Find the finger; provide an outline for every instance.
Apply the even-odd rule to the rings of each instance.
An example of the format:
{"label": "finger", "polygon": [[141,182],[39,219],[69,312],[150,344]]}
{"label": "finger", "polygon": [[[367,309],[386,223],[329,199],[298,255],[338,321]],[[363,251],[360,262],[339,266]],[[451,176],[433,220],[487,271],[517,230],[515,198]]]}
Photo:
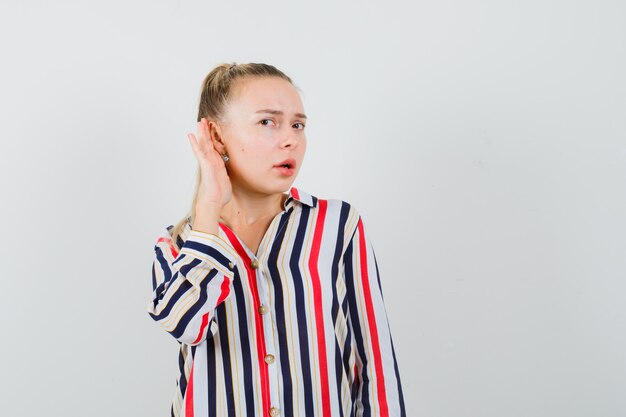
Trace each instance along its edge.
{"label": "finger", "polygon": [[204,142],[203,122],[203,120],[202,119],[200,122],[199,120],[197,127],[197,131],[198,143],[203,142]]}
{"label": "finger", "polygon": [[202,119],[198,124],[198,136],[196,140],[199,149],[202,153],[206,153],[207,151],[207,143],[202,126],[203,124]]}
{"label": "finger", "polygon": [[196,141],[193,135],[194,134],[189,133],[187,136],[189,142],[194,152],[195,153],[197,145]]}
{"label": "finger", "polygon": [[200,160],[200,156],[201,152],[198,142],[194,135],[191,133],[187,136],[190,143],[195,156],[198,161]]}

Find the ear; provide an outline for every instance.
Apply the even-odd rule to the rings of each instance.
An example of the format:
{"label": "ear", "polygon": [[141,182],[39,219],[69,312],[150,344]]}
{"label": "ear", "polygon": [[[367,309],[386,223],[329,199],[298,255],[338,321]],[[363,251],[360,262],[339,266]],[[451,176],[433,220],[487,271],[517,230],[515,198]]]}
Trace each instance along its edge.
{"label": "ear", "polygon": [[210,138],[216,150],[221,154],[225,154],[225,146],[223,141],[222,132],[222,128],[219,124],[214,121],[208,121],[208,126]]}

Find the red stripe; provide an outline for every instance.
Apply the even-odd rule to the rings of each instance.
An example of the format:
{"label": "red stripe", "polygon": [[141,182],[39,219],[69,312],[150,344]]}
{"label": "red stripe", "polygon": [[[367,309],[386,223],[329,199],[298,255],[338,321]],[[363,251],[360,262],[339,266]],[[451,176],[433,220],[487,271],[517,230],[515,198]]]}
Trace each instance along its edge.
{"label": "red stripe", "polygon": [[258,290],[256,284],[256,276],[255,269],[252,269],[250,265],[251,260],[246,251],[241,244],[235,233],[225,224],[220,222],[220,225],[231,243],[244,262],[249,279],[249,283],[252,293],[254,308],[254,312],[256,332],[256,337],[258,360],[260,367],[261,386],[263,410],[263,416],[269,415],[270,405],[270,397],[268,365],[265,361],[266,350],[264,336],[263,325],[261,316],[257,313],[260,302],[258,294]]}
{"label": "red stripe", "polygon": [[229,295],[230,291],[230,280],[228,277],[224,277],[224,279],[221,286],[221,293],[217,301],[216,305],[218,305]]}
{"label": "red stripe", "polygon": [[299,192],[298,191],[296,187],[291,187],[291,191],[290,189],[292,195],[296,200],[300,200]]}
{"label": "red stripe", "polygon": [[358,225],[359,235],[359,246],[360,268],[362,277],[364,294],[368,320],[368,324],[371,334],[371,339],[374,356],[374,361],[376,376],[376,383],[381,416],[384,417],[389,415],[386,394],[380,349],[376,321],[370,288],[368,272],[366,239],[362,219],[359,219]]}
{"label": "red stripe", "polygon": [[157,241],[157,244],[161,242],[168,242],[166,243],[170,246],[169,247],[172,255],[175,259],[178,255],[178,253],[173,245],[173,242],[171,238],[163,237],[159,237]]}
{"label": "red stripe", "polygon": [[319,210],[315,228],[309,261],[309,268],[312,280],[314,299],[316,322],[316,328],[319,363],[319,367],[322,395],[322,415],[331,417],[330,402],[330,398],[328,382],[328,372],[325,340],[322,298],[320,280],[318,268],[318,261],[323,231],[325,216],[327,208],[327,201],[319,199],[318,202]]}
{"label": "red stripe", "polygon": [[188,383],[186,388],[185,395],[185,417],[194,417],[193,396],[193,378],[194,368],[195,362],[192,362],[192,366]]}
{"label": "red stripe", "polygon": [[[230,291],[230,287],[229,285],[230,281],[228,277],[224,277],[224,279],[221,285],[221,292],[216,304],[216,306],[220,304],[228,295]],[[202,316],[202,320],[199,332],[196,339],[192,344],[198,344],[201,339],[203,335],[204,331],[208,324],[208,318],[211,312],[211,310]]]}
{"label": "red stripe", "polygon": [[210,313],[209,311],[202,316],[202,319],[201,326],[196,339],[194,340],[193,344],[198,344],[208,323],[208,317]]}

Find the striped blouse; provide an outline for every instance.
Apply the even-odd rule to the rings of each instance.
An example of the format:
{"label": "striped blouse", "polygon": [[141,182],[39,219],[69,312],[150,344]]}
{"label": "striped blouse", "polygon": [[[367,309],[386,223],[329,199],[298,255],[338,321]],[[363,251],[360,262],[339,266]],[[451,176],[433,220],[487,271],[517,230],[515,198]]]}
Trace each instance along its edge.
{"label": "striped blouse", "polygon": [[172,225],[165,228],[155,244],[152,271],[152,299],[148,307],[148,314],[181,344],[178,356],[179,371],[171,411],[173,417],[237,416],[241,417],[290,416],[406,416],[400,377],[383,298],[377,262],[361,216],[353,206],[343,200],[318,198],[292,186],[282,212],[274,217],[261,242],[257,254],[253,253],[229,227],[220,222],[217,235],[193,230],[189,222],[178,239],[179,253],[172,244]]}

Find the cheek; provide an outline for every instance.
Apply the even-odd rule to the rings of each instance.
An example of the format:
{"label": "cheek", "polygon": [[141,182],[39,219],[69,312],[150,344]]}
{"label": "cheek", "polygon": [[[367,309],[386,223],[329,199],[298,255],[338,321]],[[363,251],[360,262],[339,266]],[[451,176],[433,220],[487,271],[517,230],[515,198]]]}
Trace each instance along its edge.
{"label": "cheek", "polygon": [[298,146],[298,152],[300,156],[300,158],[304,159],[305,152],[307,148],[307,142],[308,141],[304,140],[300,142]]}
{"label": "cheek", "polygon": [[255,144],[247,144],[239,148],[238,151],[240,158],[240,165],[242,169],[248,172],[252,172],[265,171],[272,166],[275,155],[271,147],[263,143],[259,143]]}

